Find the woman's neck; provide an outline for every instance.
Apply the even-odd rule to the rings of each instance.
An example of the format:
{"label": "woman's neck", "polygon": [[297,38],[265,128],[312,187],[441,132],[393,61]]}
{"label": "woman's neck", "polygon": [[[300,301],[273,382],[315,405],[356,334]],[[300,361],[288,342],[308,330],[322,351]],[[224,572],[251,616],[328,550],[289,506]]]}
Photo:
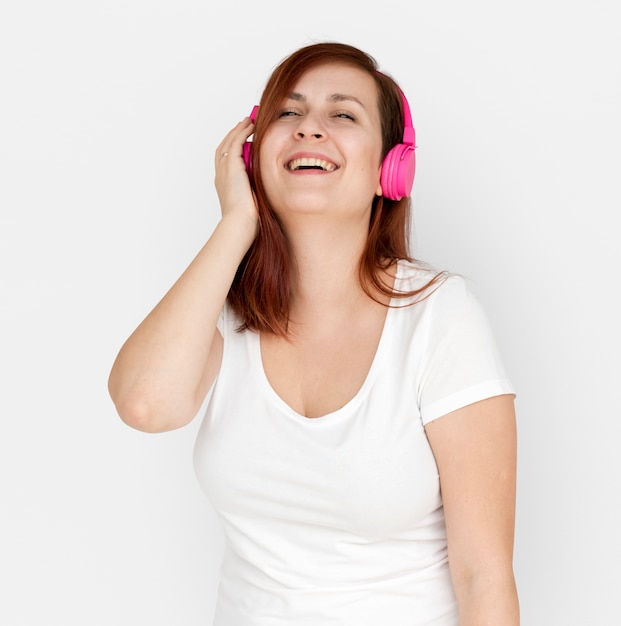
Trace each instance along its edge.
{"label": "woman's neck", "polygon": [[365,248],[368,234],[368,221],[361,221],[353,226],[351,222],[346,224],[330,223],[325,218],[314,220],[302,220],[296,223],[296,228],[287,228],[287,235],[293,258],[292,293],[290,314],[292,320],[310,319],[314,315],[329,315],[330,311],[341,311],[355,308],[362,299],[369,299],[360,283],[360,260]]}

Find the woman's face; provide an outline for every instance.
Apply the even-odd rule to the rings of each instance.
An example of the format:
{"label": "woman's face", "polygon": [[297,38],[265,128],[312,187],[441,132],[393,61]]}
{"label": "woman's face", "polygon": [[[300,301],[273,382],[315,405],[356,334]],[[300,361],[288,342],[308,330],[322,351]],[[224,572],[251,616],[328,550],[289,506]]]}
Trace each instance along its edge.
{"label": "woman's face", "polygon": [[377,88],[374,80],[367,72],[345,64],[325,64],[312,69],[303,75],[292,91],[281,104],[278,117],[265,134],[260,150],[261,177],[270,203],[276,212],[283,217],[288,213],[310,213],[341,216],[370,211],[374,195],[381,194],[380,179],[382,141]]}

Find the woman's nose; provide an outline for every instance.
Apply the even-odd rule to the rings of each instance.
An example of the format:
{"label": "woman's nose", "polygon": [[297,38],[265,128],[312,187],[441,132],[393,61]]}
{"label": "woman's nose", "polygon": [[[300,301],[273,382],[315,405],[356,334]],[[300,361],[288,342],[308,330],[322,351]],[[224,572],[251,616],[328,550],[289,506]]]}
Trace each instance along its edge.
{"label": "woman's nose", "polygon": [[306,115],[301,119],[296,132],[296,136],[300,139],[308,138],[317,139],[322,139],[325,135],[325,131],[316,116],[312,115]]}
{"label": "woman's nose", "polygon": [[304,139],[305,136],[311,137],[314,139],[320,139],[324,136],[323,135],[322,133],[306,133],[302,130],[298,130],[297,135],[300,139]]}
{"label": "woman's nose", "polygon": [[323,133],[315,131],[316,132],[308,132],[302,129],[299,129],[296,134],[301,139],[302,139],[308,136],[317,139],[319,139],[323,137]]}

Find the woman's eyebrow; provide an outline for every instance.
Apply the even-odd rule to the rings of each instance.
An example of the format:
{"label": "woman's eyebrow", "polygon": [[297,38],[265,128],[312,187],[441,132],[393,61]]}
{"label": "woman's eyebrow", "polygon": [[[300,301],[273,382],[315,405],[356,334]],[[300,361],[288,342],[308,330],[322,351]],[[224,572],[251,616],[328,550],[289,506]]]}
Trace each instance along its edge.
{"label": "woman's eyebrow", "polygon": [[361,107],[365,108],[364,105],[357,97],[345,94],[336,93],[331,95],[326,99],[332,102],[352,101],[358,103]]}
{"label": "woman's eyebrow", "polygon": [[[330,102],[335,102],[352,101],[358,103],[361,107],[365,108],[364,104],[356,97],[351,95],[343,94],[339,93],[335,93],[327,96],[326,100]],[[306,102],[307,100],[306,96],[300,93],[296,92],[291,92],[289,95],[289,99],[301,102]]]}

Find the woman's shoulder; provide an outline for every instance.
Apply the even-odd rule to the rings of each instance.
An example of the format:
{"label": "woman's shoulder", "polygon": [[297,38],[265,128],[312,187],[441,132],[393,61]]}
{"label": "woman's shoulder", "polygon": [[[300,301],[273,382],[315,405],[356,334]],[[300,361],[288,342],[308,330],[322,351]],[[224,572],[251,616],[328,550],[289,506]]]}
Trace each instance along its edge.
{"label": "woman's shoulder", "polygon": [[404,292],[408,290],[419,289],[418,293],[411,298],[406,298],[404,304],[413,304],[409,309],[416,312],[414,316],[417,320],[424,316],[427,320],[426,328],[433,328],[441,334],[447,331],[453,332],[459,329],[465,333],[473,333],[475,328],[481,331],[491,325],[487,313],[467,276],[450,272],[442,272],[428,265],[415,262],[400,262],[398,272],[399,280],[395,282],[395,287]]}
{"label": "woman's shoulder", "polygon": [[440,270],[430,264],[416,260],[399,260],[395,276],[394,290],[396,294],[403,293],[411,293],[413,298],[413,303],[427,299],[433,296],[435,300],[441,293],[443,298],[458,297],[468,291],[467,283],[463,276],[451,272]]}
{"label": "woman's shoulder", "polygon": [[396,272],[395,274],[397,281],[423,281],[428,280],[438,274],[443,273],[432,265],[423,261],[406,259],[400,259],[396,265]]}
{"label": "woman's shoulder", "polygon": [[425,315],[430,315],[434,325],[453,325],[458,319],[465,322],[487,317],[477,295],[471,286],[468,278],[463,275],[447,271],[441,271],[428,264],[415,261],[399,261],[394,288],[396,295],[393,299],[393,304],[398,307],[403,307],[417,311],[416,316]]}

